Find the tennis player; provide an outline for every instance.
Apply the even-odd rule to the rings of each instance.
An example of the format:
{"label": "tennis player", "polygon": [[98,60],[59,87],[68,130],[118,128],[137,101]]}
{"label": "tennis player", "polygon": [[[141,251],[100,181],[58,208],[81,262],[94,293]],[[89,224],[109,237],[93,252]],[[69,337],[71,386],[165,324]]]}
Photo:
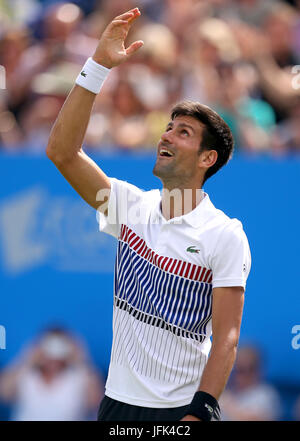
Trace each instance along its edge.
{"label": "tennis player", "polygon": [[100,230],[117,238],[118,246],[115,271],[112,351],[105,396],[100,406],[98,419],[102,421],[207,421],[220,419],[218,400],[226,384],[235,360],[240,330],[246,281],[250,270],[251,260],[248,242],[241,223],[236,219],[231,219],[213,205],[207,193],[202,190],[203,183],[229,161],[233,150],[233,138],[228,126],[217,113],[200,103],[187,101],[179,103],[172,109],[169,122],[158,144],[156,163],[153,172],[162,182],[163,190],[143,191],[131,184],[106,175],[81,149],[95,98],[111,69],[125,61],[144,44],[138,40],[125,49],[124,43],[130,27],[140,15],[140,11],[136,8],[115,18],[107,27],[101,37],[93,57],[88,59],[78,76],[76,83],[65,102],[51,132],[47,154],[68,181],[86,202],[99,211]]}

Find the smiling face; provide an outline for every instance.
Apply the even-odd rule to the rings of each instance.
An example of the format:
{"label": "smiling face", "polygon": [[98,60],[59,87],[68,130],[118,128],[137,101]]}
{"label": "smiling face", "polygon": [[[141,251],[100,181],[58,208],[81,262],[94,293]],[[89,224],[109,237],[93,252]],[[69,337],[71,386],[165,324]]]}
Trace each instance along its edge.
{"label": "smiling face", "polygon": [[174,120],[170,121],[158,144],[157,156],[156,163],[153,170],[153,174],[161,179],[165,187],[192,188],[202,181],[205,170],[201,168],[199,152],[202,138],[202,134],[204,127],[198,120],[190,116],[177,116]]}

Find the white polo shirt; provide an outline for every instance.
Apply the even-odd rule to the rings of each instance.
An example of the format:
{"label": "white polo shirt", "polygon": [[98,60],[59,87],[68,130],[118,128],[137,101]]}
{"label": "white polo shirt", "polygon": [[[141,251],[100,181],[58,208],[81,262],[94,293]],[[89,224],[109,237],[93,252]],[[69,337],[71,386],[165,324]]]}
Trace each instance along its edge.
{"label": "white polo shirt", "polygon": [[126,182],[111,178],[111,191],[108,206],[108,216],[100,215],[100,230],[118,238],[118,246],[115,268],[114,286],[113,340],[110,364],[106,388],[106,395],[122,402],[140,406],[159,408],[183,406],[189,404],[198,387],[211,345],[212,289],[216,287],[245,286],[250,269],[251,259],[248,242],[241,223],[236,219],[231,219],[213,206],[207,194],[197,207],[186,215],[168,220],[163,217],[160,209],[161,195],[159,189],[145,192]]}

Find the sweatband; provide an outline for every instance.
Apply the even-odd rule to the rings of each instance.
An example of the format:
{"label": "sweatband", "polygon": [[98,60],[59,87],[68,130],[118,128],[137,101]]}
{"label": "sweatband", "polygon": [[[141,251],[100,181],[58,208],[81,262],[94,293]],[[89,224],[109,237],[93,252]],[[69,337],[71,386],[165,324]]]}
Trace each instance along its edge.
{"label": "sweatband", "polygon": [[89,57],[83,67],[76,80],[76,84],[96,94],[99,93],[104,82],[110,71],[111,70],[103,66],[94,61],[91,57]]}
{"label": "sweatband", "polygon": [[184,415],[192,415],[198,418],[203,421],[209,421],[213,418],[220,421],[220,410],[218,402],[213,396],[207,393],[202,391],[196,392],[192,401],[186,411]]}

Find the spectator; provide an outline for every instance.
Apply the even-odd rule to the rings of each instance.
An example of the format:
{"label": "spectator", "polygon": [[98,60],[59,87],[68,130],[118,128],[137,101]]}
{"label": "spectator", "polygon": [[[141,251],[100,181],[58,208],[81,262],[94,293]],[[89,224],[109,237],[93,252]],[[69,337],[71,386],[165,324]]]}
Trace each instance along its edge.
{"label": "spectator", "polygon": [[103,392],[103,385],[91,364],[87,360],[82,345],[71,335],[62,328],[51,328],[44,333],[19,359],[4,369],[0,378],[0,398],[12,405],[13,409],[12,419],[20,421],[59,420],[83,420],[91,418],[95,419],[97,408]]}
{"label": "spectator", "polygon": [[[100,104],[96,103],[86,138],[86,146],[95,150],[111,151],[124,150],[146,151],[156,144],[157,135],[166,124],[166,118],[173,103],[182,99],[198,100],[219,110],[234,132],[239,150],[254,153],[267,152],[276,156],[298,155],[300,151],[299,134],[297,128],[299,124],[298,99],[300,95],[300,88],[294,87],[296,73],[291,70],[300,63],[299,31],[300,27],[300,1],[262,0],[211,0],[204,2],[193,0],[140,0],[142,18],[128,38],[128,42],[142,38],[146,44],[125,69],[121,69],[112,75],[113,87],[107,87]],[[22,150],[41,152],[59,110],[87,56],[92,53],[105,23],[120,12],[135,6],[134,0],[102,0],[65,2],[25,0],[32,13],[23,13],[19,3],[3,0],[0,5],[0,64],[6,68],[6,93],[0,97],[0,147],[11,152]],[[291,126],[293,133],[288,134]]]}
{"label": "spectator", "polygon": [[293,420],[298,421],[300,421],[300,396],[298,396],[295,403],[293,408],[292,413]]}
{"label": "spectator", "polygon": [[280,415],[280,399],[278,394],[274,387],[266,383],[262,379],[262,359],[257,348],[250,345],[246,345],[241,347],[238,351],[237,357],[231,380],[221,398],[220,404],[224,420],[241,421],[263,421],[278,420]]}

